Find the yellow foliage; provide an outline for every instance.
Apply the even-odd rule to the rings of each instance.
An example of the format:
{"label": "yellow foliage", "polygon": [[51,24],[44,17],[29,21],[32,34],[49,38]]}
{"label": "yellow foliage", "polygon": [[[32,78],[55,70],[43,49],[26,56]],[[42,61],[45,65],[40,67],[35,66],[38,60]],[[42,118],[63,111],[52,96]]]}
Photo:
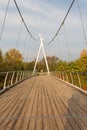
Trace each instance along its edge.
{"label": "yellow foliage", "polygon": [[23,58],[22,55],[18,50],[14,49],[10,49],[6,54],[6,58],[8,61],[21,62],[22,62]]}
{"label": "yellow foliage", "polygon": [[83,49],[80,55],[80,59],[83,58],[87,58],[87,50],[85,49]]}

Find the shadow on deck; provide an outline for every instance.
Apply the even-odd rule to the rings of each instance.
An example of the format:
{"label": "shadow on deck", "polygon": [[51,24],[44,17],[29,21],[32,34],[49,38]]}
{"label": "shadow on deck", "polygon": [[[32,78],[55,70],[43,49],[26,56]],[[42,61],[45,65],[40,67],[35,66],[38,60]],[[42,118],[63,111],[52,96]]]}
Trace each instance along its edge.
{"label": "shadow on deck", "polygon": [[0,130],[55,130],[87,130],[87,103],[86,98],[87,100],[87,95],[72,87],[54,78],[47,76],[38,76],[26,80],[23,82],[17,85],[8,91],[0,95]]}

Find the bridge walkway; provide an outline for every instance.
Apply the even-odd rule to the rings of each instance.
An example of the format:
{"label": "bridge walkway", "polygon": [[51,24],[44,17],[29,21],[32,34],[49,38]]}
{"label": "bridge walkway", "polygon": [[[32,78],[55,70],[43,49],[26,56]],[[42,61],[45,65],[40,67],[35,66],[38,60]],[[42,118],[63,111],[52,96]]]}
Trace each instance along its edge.
{"label": "bridge walkway", "polygon": [[49,76],[37,76],[28,79],[12,88],[8,91],[0,95],[0,130],[87,130],[87,95],[80,91],[56,79]]}

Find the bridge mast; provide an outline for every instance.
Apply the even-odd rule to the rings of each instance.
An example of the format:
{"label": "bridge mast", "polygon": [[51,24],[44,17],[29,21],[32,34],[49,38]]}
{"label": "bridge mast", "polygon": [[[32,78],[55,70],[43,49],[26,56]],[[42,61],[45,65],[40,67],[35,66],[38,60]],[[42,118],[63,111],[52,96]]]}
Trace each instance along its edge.
{"label": "bridge mast", "polygon": [[38,60],[41,50],[41,47],[43,52],[44,57],[47,70],[48,74],[50,74],[49,68],[47,60],[45,51],[43,43],[43,39],[41,35],[42,34],[39,34],[40,40],[40,46],[38,52],[38,53],[35,64],[33,71],[33,75],[35,72]]}

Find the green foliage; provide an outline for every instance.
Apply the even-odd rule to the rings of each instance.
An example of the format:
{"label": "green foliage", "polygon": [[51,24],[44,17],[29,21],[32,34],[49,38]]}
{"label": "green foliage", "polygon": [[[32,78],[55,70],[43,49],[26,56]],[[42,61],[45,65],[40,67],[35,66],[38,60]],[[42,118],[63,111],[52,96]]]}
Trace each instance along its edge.
{"label": "green foliage", "polygon": [[80,56],[79,60],[80,66],[82,72],[87,72],[87,50],[85,49],[83,49]]}
{"label": "green foliage", "polygon": [[31,61],[33,62],[28,63],[28,69],[29,71],[33,71],[35,63],[35,61]]}
{"label": "green foliage", "polygon": [[0,51],[0,64],[3,60],[3,54],[1,48]]}
{"label": "green foliage", "polygon": [[56,70],[59,71],[67,71],[68,67],[68,63],[66,62],[60,61],[57,63]]}
{"label": "green foliage", "polygon": [[80,59],[85,58],[87,58],[87,50],[85,49],[83,49],[80,55]]}
{"label": "green foliage", "polygon": [[57,64],[56,70],[59,71],[70,71],[74,72],[72,71],[77,72],[87,72],[87,51],[84,49],[83,49],[79,58],[80,59],[74,60],[76,61],[67,62],[63,61],[59,61]]}
{"label": "green foliage", "polygon": [[[34,66],[35,62],[35,61],[28,62],[24,62],[23,60],[23,56],[22,55],[18,50],[14,49],[11,49],[7,52],[6,53],[3,57],[2,49],[1,51],[0,49],[0,71],[4,71],[19,70],[28,70],[33,71]],[[84,50],[82,50],[81,54],[79,58],[80,59],[78,59],[74,61],[68,62],[59,60],[59,58],[55,56],[47,56],[47,59],[50,71],[65,71],[80,72],[87,72],[87,52],[85,48]],[[47,71],[45,62],[44,57],[42,60],[38,62],[36,70],[40,72],[42,69],[44,72]]]}
{"label": "green foliage", "polygon": [[22,55],[18,50],[14,49],[10,49],[5,55],[5,60],[8,60],[6,61],[17,63],[22,62],[23,58]]}
{"label": "green foliage", "polygon": [[[57,64],[59,60],[59,58],[55,56],[48,56],[46,57],[47,59],[50,71],[55,71],[56,69]],[[37,70],[38,71],[40,72],[42,69],[44,72],[47,71],[45,60],[44,57],[39,63],[38,61]]]}
{"label": "green foliage", "polygon": [[8,71],[17,70],[21,70],[22,68],[22,62],[23,58],[22,55],[18,50],[14,49],[11,49],[7,52],[6,53],[3,57],[2,51],[0,49],[0,71]]}

